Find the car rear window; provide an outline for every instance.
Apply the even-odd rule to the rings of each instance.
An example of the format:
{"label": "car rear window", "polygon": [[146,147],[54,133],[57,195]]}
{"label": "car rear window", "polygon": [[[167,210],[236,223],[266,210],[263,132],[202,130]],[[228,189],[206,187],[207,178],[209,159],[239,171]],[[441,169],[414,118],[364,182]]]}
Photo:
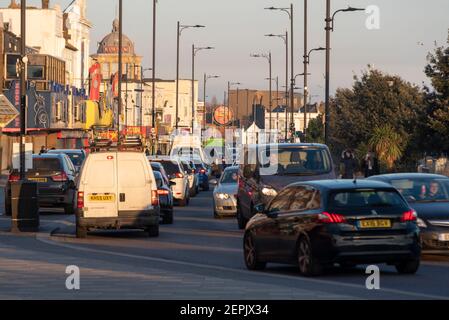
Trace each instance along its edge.
{"label": "car rear window", "polygon": [[84,156],[82,154],[72,153],[67,153],[68,156],[72,162],[75,166],[80,166],[82,165],[84,160]]}
{"label": "car rear window", "polygon": [[168,175],[172,175],[178,173],[179,171],[179,166],[176,164],[170,161],[163,161],[165,162],[161,162],[165,170]]}
{"label": "car rear window", "polygon": [[332,210],[338,211],[340,213],[344,213],[346,209],[352,209],[350,214],[357,214],[357,210],[353,209],[390,209],[390,208],[407,210],[408,206],[396,190],[384,190],[372,189],[368,190],[364,189],[365,190],[356,190],[338,191],[331,193],[328,202],[328,207]]}
{"label": "car rear window", "polygon": [[62,170],[61,162],[59,158],[34,158],[33,161],[33,170],[36,171],[55,171]]}

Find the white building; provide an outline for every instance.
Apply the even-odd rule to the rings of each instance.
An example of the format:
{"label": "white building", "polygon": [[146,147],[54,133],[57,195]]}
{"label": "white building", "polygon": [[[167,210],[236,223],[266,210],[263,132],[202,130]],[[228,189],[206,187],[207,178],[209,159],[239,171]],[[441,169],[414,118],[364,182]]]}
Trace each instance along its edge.
{"label": "white building", "polygon": [[[76,0],[68,7],[62,10],[59,4],[56,4],[52,7],[48,1],[42,0],[42,7],[36,7],[28,6],[26,15],[27,19],[27,34],[26,38],[27,46],[35,48],[42,54],[50,55],[65,61],[66,63],[67,83],[81,89],[88,79],[90,35],[91,24],[86,18],[86,5],[87,0]],[[9,24],[10,30],[20,37],[21,18],[20,20],[20,7],[15,0],[11,0],[10,5],[6,8],[0,8],[0,13],[3,17],[3,21]]]}
{"label": "white building", "polygon": [[[271,112],[271,126],[272,130],[276,130],[280,133],[285,133],[286,115],[286,111],[279,110],[279,112]],[[294,122],[296,131],[302,131],[303,133],[304,127],[304,115],[303,108],[301,108],[301,112],[294,112]],[[320,114],[316,106],[314,105],[309,105],[308,107],[307,120],[307,124],[313,119],[317,118]],[[267,131],[270,127],[270,113],[266,111],[265,116],[265,127]],[[291,115],[289,112],[287,116],[288,117],[287,128],[289,128],[291,121]]]}

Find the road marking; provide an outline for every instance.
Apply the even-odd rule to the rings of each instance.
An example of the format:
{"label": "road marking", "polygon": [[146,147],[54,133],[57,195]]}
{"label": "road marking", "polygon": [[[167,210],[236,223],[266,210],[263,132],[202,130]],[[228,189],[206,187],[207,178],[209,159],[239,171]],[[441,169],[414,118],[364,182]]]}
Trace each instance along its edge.
{"label": "road marking", "polygon": [[[52,240],[51,235],[45,234],[36,234],[36,239],[44,243],[51,245],[58,246],[85,252],[98,253],[117,256],[156,262],[165,263],[198,268],[204,268],[212,270],[228,272],[254,276],[258,273],[252,271],[242,270],[233,268],[208,265],[194,263],[161,258],[150,257],[124,253],[114,252],[105,250],[81,247],[71,244],[66,244],[59,241]],[[296,277],[285,275],[266,273],[259,272],[259,274],[263,274],[270,277],[320,284],[367,290],[365,286],[361,285],[344,283],[335,281],[313,279],[309,278]],[[383,288],[379,292],[385,292],[418,298],[422,298],[444,300],[449,300],[449,297],[410,292],[395,289]]]}

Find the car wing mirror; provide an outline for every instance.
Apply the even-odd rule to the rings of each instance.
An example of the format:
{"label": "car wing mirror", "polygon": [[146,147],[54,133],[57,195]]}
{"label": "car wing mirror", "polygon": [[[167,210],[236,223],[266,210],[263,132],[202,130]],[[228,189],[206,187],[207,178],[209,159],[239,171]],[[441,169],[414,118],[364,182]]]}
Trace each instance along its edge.
{"label": "car wing mirror", "polygon": [[266,209],[265,204],[261,203],[254,206],[254,208],[255,212],[258,213],[264,214],[266,213]]}
{"label": "car wing mirror", "polygon": [[169,186],[175,186],[176,184],[177,183],[173,181],[169,181]]}

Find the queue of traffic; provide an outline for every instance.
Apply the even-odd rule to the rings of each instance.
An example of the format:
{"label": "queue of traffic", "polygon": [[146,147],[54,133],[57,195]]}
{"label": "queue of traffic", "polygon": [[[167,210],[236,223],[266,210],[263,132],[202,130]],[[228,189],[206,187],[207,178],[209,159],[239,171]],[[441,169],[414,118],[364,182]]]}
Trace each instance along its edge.
{"label": "queue of traffic", "polygon": [[[191,198],[213,186],[211,215],[217,219],[228,217],[236,219],[236,228],[244,230],[242,240],[244,262],[249,270],[264,269],[268,263],[298,264],[300,273],[305,276],[316,276],[335,264],[345,267],[353,267],[360,264],[384,263],[395,266],[399,273],[416,273],[419,268],[422,251],[436,253],[449,252],[449,178],[439,175],[408,173],[375,176],[368,179],[339,180],[328,147],[321,144],[274,144],[242,146],[233,157],[233,165],[223,166],[221,175],[206,160],[205,150],[196,146],[174,147],[169,155],[146,156],[136,139],[128,139],[116,145],[96,143],[87,156],[84,151],[68,150],[54,150],[50,153],[33,156],[33,169],[27,173],[27,179],[39,182],[39,202],[42,207],[63,207],[66,214],[76,214],[76,235],[80,238],[86,237],[88,231],[99,229],[143,229],[151,237],[159,236],[159,224],[173,224],[176,220],[174,206],[189,206]],[[6,214],[10,213],[9,188],[6,187]],[[18,180],[17,172],[11,172],[9,181]]]}

